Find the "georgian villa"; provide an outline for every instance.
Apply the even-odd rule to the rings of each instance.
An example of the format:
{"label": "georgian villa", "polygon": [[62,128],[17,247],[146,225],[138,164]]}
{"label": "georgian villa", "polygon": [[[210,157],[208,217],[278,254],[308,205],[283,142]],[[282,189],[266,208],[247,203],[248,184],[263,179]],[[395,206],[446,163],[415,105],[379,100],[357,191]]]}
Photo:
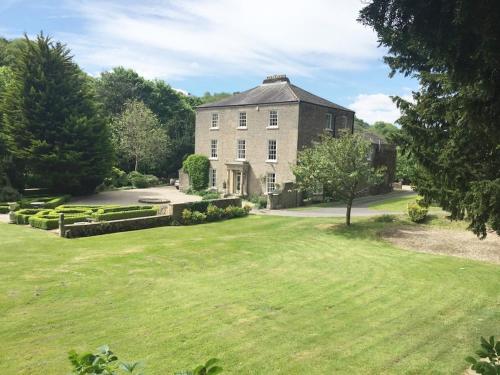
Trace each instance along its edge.
{"label": "georgian villa", "polygon": [[313,140],[326,131],[336,136],[339,130],[347,128],[353,132],[354,112],[308,92],[292,84],[285,75],[267,77],[261,85],[217,102],[205,104],[198,107],[196,112],[195,153],[208,156],[211,164],[209,187],[235,195],[245,195],[270,193],[295,179],[290,166],[296,162],[298,151],[310,145]]}

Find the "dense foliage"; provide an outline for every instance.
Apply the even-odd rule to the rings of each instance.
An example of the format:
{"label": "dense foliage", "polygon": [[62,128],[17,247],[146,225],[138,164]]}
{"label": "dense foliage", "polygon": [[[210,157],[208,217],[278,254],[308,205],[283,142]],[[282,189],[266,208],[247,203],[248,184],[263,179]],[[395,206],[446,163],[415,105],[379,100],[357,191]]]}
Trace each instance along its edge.
{"label": "dense foliage", "polygon": [[34,41],[26,40],[16,64],[12,68],[12,80],[5,89],[2,102],[3,123],[2,127],[8,152],[14,161],[16,173],[12,182],[22,189],[24,185],[21,177],[31,175],[40,185],[50,188],[51,191],[78,194],[91,193],[101,183],[111,168],[112,154],[108,129],[105,123],[98,113],[87,78],[73,62],[69,50],[59,42],[53,43],[49,37],[39,35]]}
{"label": "dense foliage", "polygon": [[476,353],[480,358],[480,360],[478,360],[473,357],[467,357],[466,360],[472,364],[471,369],[475,371],[476,373],[484,375],[496,375],[500,374],[500,341],[496,341],[494,336],[492,336],[487,340],[481,336],[481,349],[477,350]]}
{"label": "dense foliage", "polygon": [[417,192],[436,201],[456,219],[467,217],[471,220],[470,228],[480,237],[485,237],[488,224],[500,234],[500,69],[499,41],[500,37],[500,2],[495,1],[453,0],[427,0],[418,2],[406,0],[374,0],[361,11],[361,21],[375,29],[382,45],[388,47],[390,53],[385,59],[394,73],[399,72],[417,77],[420,82],[420,91],[414,94],[414,103],[398,98],[397,103],[403,114],[399,121],[403,131],[402,143],[404,150],[410,154],[422,169],[414,182]]}
{"label": "dense foliage", "polygon": [[[177,92],[162,80],[147,80],[139,75],[134,70],[117,67],[108,72],[104,72],[95,81],[97,100],[102,106],[105,114],[109,119],[114,118],[122,113],[125,104],[129,101],[142,101],[151,111],[158,120],[161,127],[166,133],[170,141],[169,146],[169,152],[161,154],[156,162],[151,164],[147,163],[143,166],[146,172],[161,176],[174,175],[181,166],[183,159],[194,151],[194,126],[195,118],[193,106],[202,102],[185,96]],[[121,169],[128,171],[132,170],[134,166],[126,155],[120,153],[117,154]]]}
{"label": "dense foliage", "polygon": [[299,152],[297,165],[293,170],[300,188],[311,193],[322,190],[329,198],[339,199],[347,203],[346,224],[350,226],[350,216],[353,199],[365,192],[368,186],[376,181],[378,176],[367,156],[371,150],[371,144],[358,133],[351,134],[346,132],[337,138],[326,135],[322,136],[321,141],[311,147]]}
{"label": "dense foliage", "polygon": [[209,177],[209,172],[210,164],[209,160],[206,156],[202,155],[192,154],[183,162],[183,168],[185,172],[189,175],[191,187],[195,190],[201,191],[208,187]]}
{"label": "dense foliage", "polygon": [[156,165],[163,160],[168,153],[168,148],[169,140],[165,130],[162,127],[157,117],[142,101],[134,100],[130,100],[125,103],[122,112],[111,123],[113,138],[116,150],[121,154],[124,159],[131,160],[134,166],[134,171],[138,171],[140,166],[146,165]]}

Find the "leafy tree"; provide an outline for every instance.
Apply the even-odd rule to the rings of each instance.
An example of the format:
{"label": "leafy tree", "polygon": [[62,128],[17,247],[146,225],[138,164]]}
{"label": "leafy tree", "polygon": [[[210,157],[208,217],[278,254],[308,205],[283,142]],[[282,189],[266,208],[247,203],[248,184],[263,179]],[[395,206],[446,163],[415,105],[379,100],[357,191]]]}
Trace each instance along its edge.
{"label": "leafy tree", "polygon": [[85,75],[72,60],[69,49],[59,42],[53,42],[50,38],[41,34],[32,42],[27,37],[17,64],[12,67],[13,81],[7,86],[2,107],[7,146],[19,171],[29,174],[38,185],[44,185],[53,191],[74,194],[86,194],[94,191],[111,169],[112,153],[108,128],[98,113]]}
{"label": "leafy tree", "polygon": [[225,92],[215,93],[211,93],[207,91],[207,92],[203,93],[205,94],[199,98],[201,103],[199,104],[211,103],[224,99],[232,95],[232,94]]}
{"label": "leafy tree", "polygon": [[[170,139],[170,153],[166,154],[153,165],[146,164],[141,167],[158,175],[165,175],[172,174],[180,168],[183,159],[194,151],[194,128],[195,118],[193,106],[201,103],[191,98],[180,94],[163,81],[159,80],[146,80],[134,71],[119,66],[110,71],[102,73],[95,83],[97,95],[105,113],[110,118],[115,117],[121,113],[126,102],[132,100],[142,101],[157,117]],[[127,170],[131,169],[126,161],[122,161],[121,167]]]}
{"label": "leafy tree", "polygon": [[304,150],[299,152],[297,165],[293,169],[298,185],[304,190],[312,192],[317,191],[322,188],[332,198],[339,199],[347,204],[346,219],[346,224],[350,226],[350,219],[353,200],[365,191],[369,184],[375,183],[380,178],[380,174],[373,168],[367,156],[371,149],[371,144],[358,133],[351,134],[344,131],[338,139],[327,135],[323,135],[320,142]]}
{"label": "leafy tree", "polygon": [[400,131],[400,129],[393,124],[391,123],[380,121],[378,121],[373,124],[373,126],[369,128],[371,129],[378,135],[380,135],[386,139],[386,140],[391,141],[395,138],[394,137],[398,135]]}
{"label": "leafy tree", "polygon": [[414,181],[416,189],[422,195],[439,203],[441,207],[451,212],[452,218],[457,219],[469,218],[471,222],[470,228],[483,239],[486,235],[487,224],[500,234],[500,69],[500,58],[498,41],[500,37],[500,2],[495,1],[455,0],[427,0],[421,1],[397,0],[373,0],[361,11],[360,20],[375,29],[382,45],[388,47],[390,53],[384,59],[392,69],[391,76],[397,72],[416,76],[420,82],[420,90],[414,94],[414,104],[397,97],[396,101],[403,114],[399,122],[402,127],[403,139],[402,146],[416,161],[421,168],[423,177]]}
{"label": "leafy tree", "polygon": [[167,152],[169,140],[157,117],[142,101],[132,100],[126,103],[122,113],[112,122],[113,136],[114,142],[118,151],[127,157],[133,160],[134,166],[134,170],[138,171],[140,164],[148,162],[154,164],[160,160]]}
{"label": "leafy tree", "polygon": [[355,116],[354,121],[354,131],[357,132],[361,132],[369,128],[370,126],[370,124],[363,120]]}

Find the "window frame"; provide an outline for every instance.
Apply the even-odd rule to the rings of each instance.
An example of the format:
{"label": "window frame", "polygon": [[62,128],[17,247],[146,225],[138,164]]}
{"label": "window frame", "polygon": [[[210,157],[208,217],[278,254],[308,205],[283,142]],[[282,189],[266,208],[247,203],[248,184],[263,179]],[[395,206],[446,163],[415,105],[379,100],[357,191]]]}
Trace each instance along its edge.
{"label": "window frame", "polygon": [[[275,139],[268,139],[267,156],[266,162],[271,162],[273,163],[277,162],[277,140]],[[270,157],[271,155],[271,142],[274,142],[274,159]]]}
{"label": "window frame", "polygon": [[[279,117],[278,110],[274,109],[270,109],[269,112],[268,124],[267,128],[270,129],[275,129],[279,128]],[[272,125],[272,122],[275,122],[275,125]],[[271,116],[274,114],[275,114],[275,116]],[[274,117],[276,118],[273,118]]]}
{"label": "window frame", "polygon": [[[240,110],[239,115],[238,129],[246,129],[248,128],[247,117],[247,112],[245,111],[241,111]],[[244,124],[242,127],[242,122],[244,122]],[[245,118],[242,118],[242,114],[243,116]]]}
{"label": "window frame", "polygon": [[[237,139],[236,156],[236,160],[239,161],[246,161],[246,148],[247,150],[246,140],[244,139]],[[241,151],[244,153],[242,153],[243,157],[242,158],[240,153]],[[240,148],[240,145],[243,145],[243,148]]]}
{"label": "window frame", "polygon": [[[216,139],[211,139],[210,142],[210,160],[218,160],[218,140]],[[214,147],[215,144],[215,149]]]}
{"label": "window frame", "polygon": [[328,130],[333,131],[333,117],[332,113],[328,113],[330,112],[326,113],[326,124],[325,129]]}
{"label": "window frame", "polygon": [[[276,190],[276,173],[274,172],[270,172],[266,174],[266,192],[267,194],[271,194],[275,192]],[[273,180],[271,184],[270,180],[270,176],[273,176],[272,180]],[[272,189],[271,191],[270,187],[272,183]]]}
{"label": "window frame", "polygon": [[217,170],[214,168],[210,168],[210,188],[213,189],[217,189]]}
{"label": "window frame", "polygon": [[[220,116],[218,112],[212,112],[211,115],[211,123],[210,130],[219,129],[219,126]],[[215,127],[214,125],[215,123]]]}

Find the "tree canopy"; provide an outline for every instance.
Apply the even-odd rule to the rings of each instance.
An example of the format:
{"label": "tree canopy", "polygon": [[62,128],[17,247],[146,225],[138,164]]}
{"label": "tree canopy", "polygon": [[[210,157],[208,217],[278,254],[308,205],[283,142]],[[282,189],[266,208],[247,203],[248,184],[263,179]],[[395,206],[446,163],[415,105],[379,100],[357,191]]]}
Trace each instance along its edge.
{"label": "tree canopy", "polygon": [[[93,192],[96,186],[100,184],[111,168],[112,158],[108,128],[99,114],[91,95],[91,90],[85,75],[72,60],[69,50],[64,45],[41,34],[34,41],[30,41],[27,36],[16,64],[12,68],[12,81],[6,87],[1,108],[3,115],[3,130],[6,140],[8,152],[12,155],[18,174],[30,177],[55,192],[81,194]],[[14,178],[19,188],[24,188],[24,182],[18,178]]]}
{"label": "tree canopy", "polygon": [[350,226],[350,219],[351,209],[354,198],[365,192],[369,185],[377,181],[379,176],[373,167],[368,157],[371,150],[371,144],[363,138],[360,134],[344,132],[337,138],[324,134],[319,142],[304,150],[299,152],[297,163],[293,171],[302,190],[313,192],[321,190],[332,199],[339,199],[347,204],[346,219],[346,224]]}
{"label": "tree canopy", "polygon": [[467,217],[471,220],[470,228],[480,237],[486,236],[488,224],[500,234],[500,68],[500,22],[500,2],[495,1],[455,0],[374,0],[361,10],[360,21],[374,28],[378,35],[380,43],[388,48],[389,52],[385,59],[393,75],[397,72],[418,77],[421,89],[414,94],[414,103],[396,97],[397,103],[403,114],[399,121],[402,127],[400,139],[403,150],[412,156],[420,168],[419,176],[414,182],[417,191],[429,199],[435,200],[456,219]]}

